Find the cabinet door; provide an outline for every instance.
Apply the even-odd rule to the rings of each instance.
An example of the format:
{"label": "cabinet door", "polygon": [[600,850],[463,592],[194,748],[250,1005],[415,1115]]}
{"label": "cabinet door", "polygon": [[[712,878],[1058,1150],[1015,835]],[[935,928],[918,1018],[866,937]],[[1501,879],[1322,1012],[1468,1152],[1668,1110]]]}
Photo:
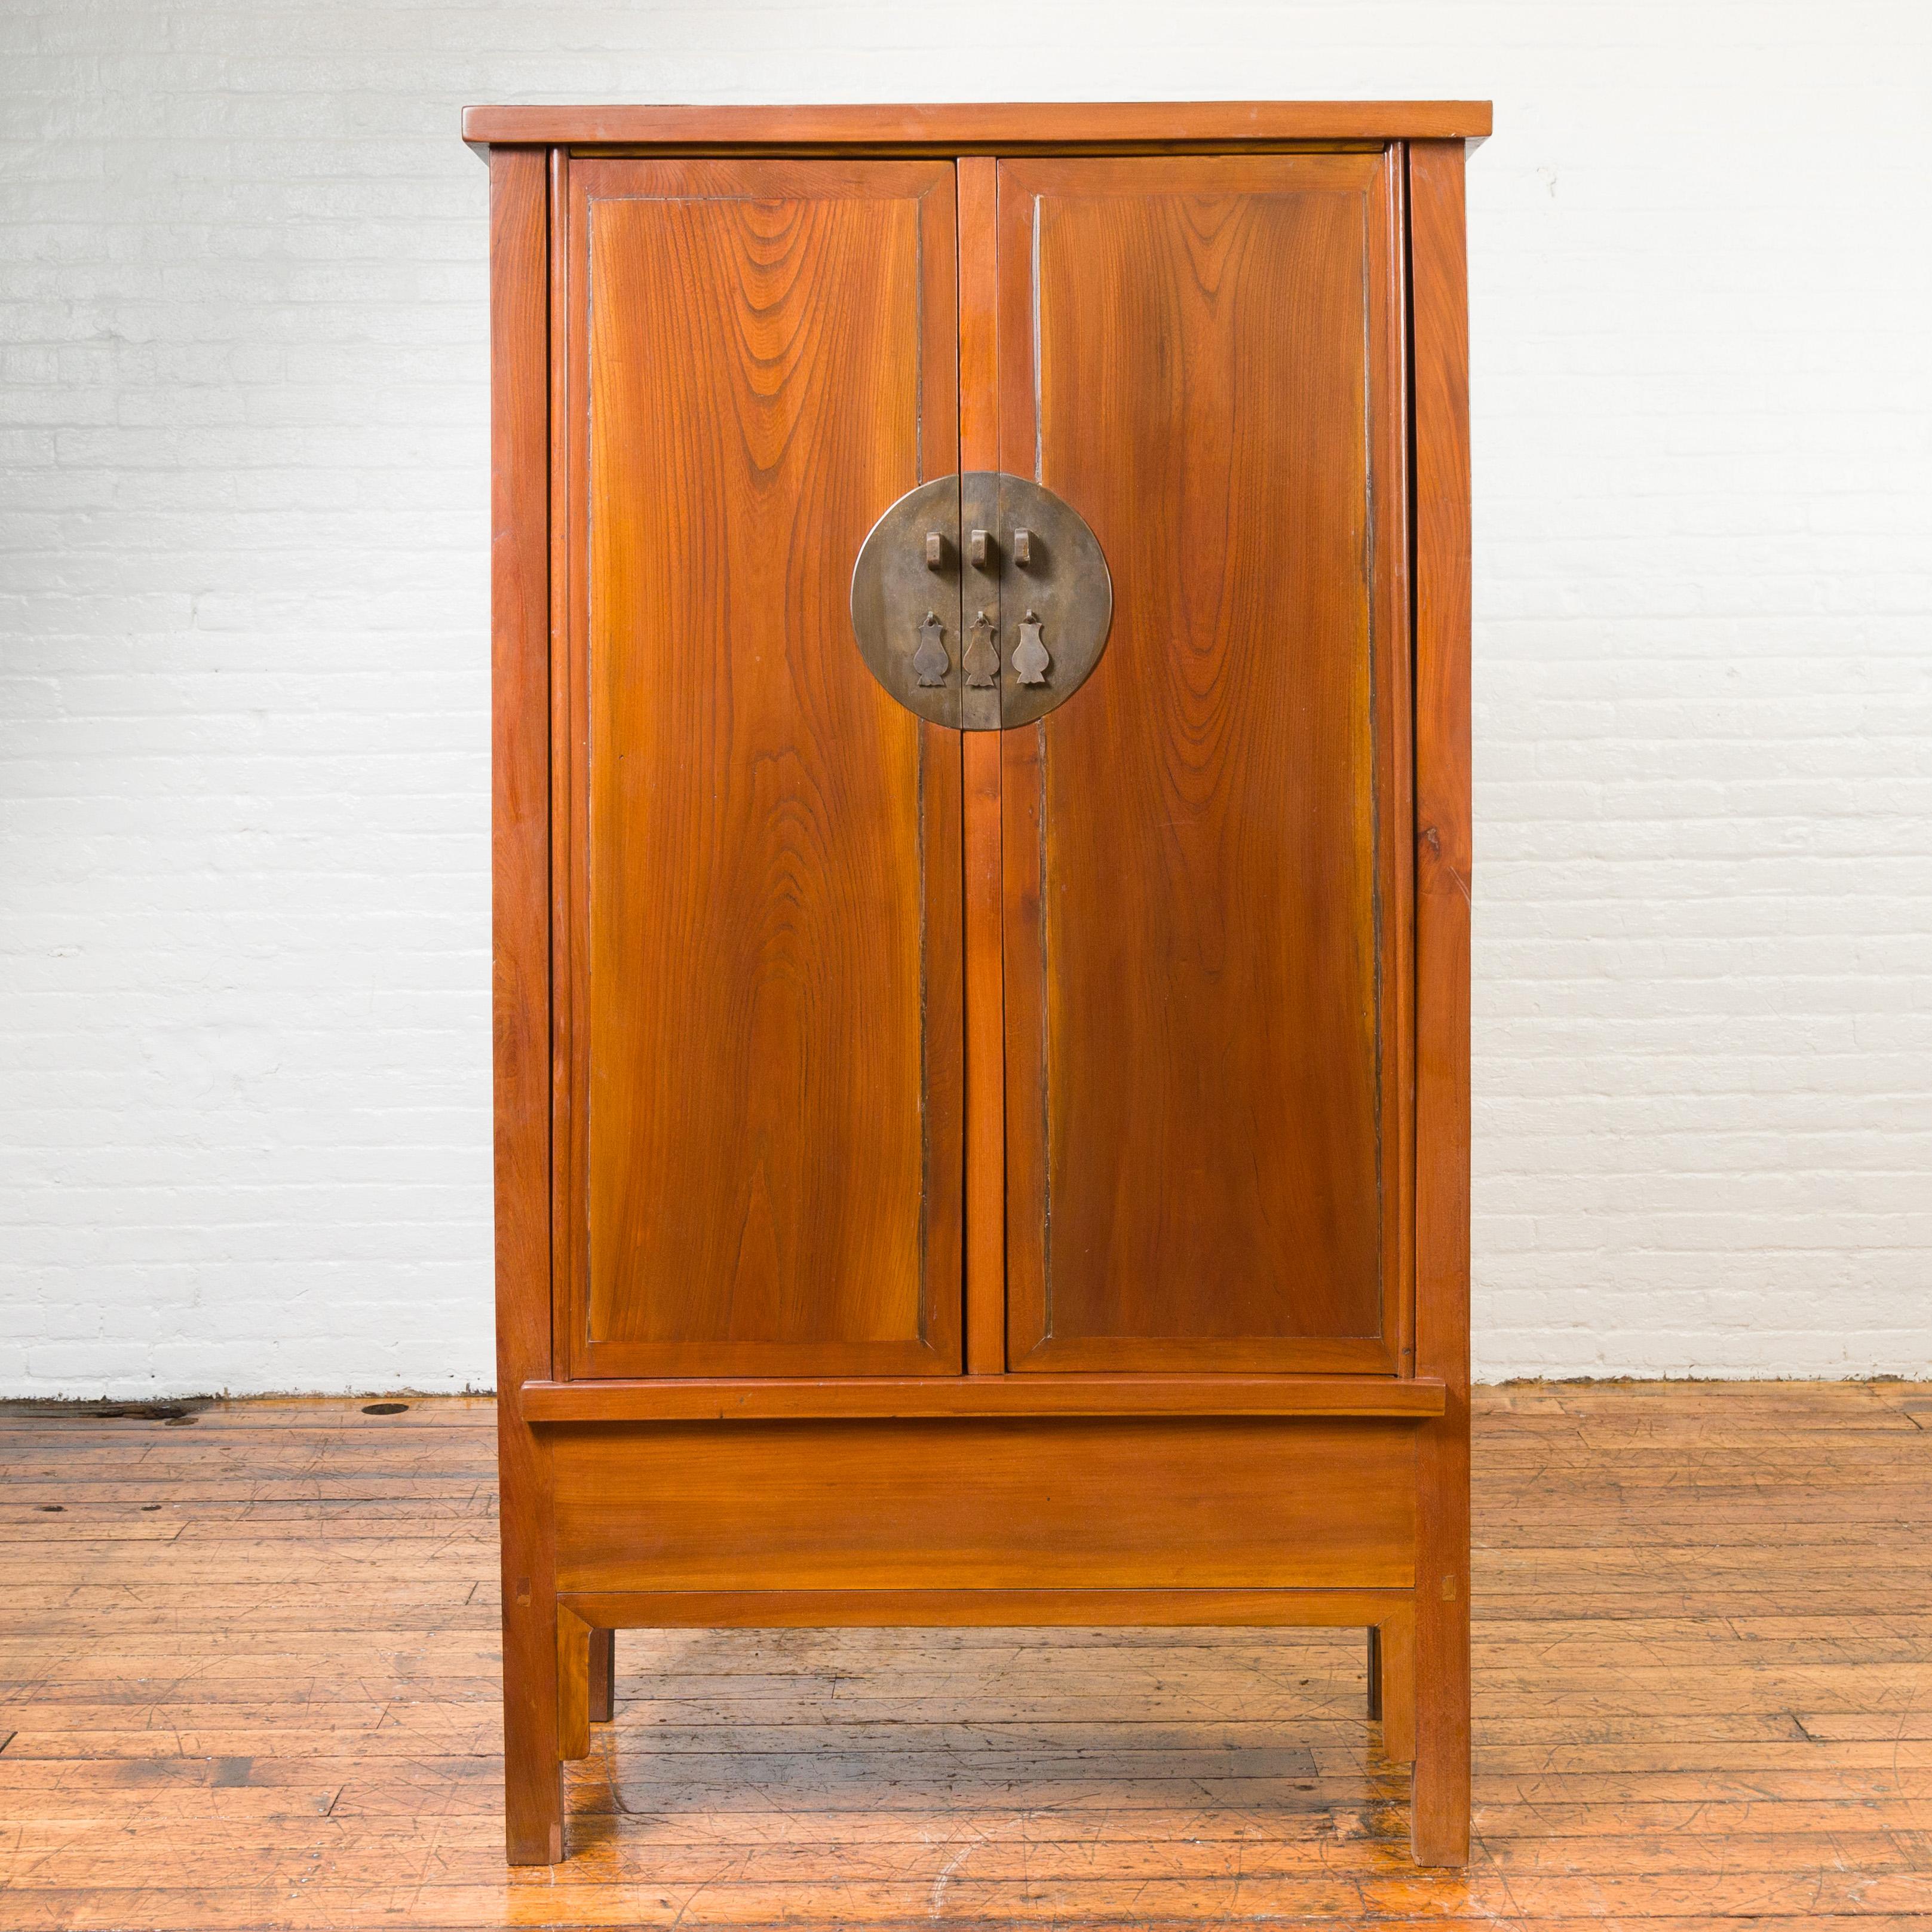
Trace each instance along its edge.
{"label": "cabinet door", "polygon": [[1036,726],[1005,734],[1003,786],[1008,1043],[1009,1361],[1016,1369],[1392,1370],[1402,1358],[1407,1185],[1408,692],[1399,152],[1264,157],[1028,159],[1001,164],[998,185],[998,362],[1002,467],[1034,475],[1072,504],[1099,536],[1114,577],[1114,628],[1089,682]]}
{"label": "cabinet door", "polygon": [[956,467],[958,406],[953,169],[933,161],[694,159],[572,160],[559,303],[568,320],[560,526],[571,532],[560,924],[568,955],[559,976],[559,1357],[577,1376],[950,1372],[960,1366],[961,1032],[960,740],[902,710],[873,681],[851,639],[847,606],[851,562],[872,524],[905,490]]}

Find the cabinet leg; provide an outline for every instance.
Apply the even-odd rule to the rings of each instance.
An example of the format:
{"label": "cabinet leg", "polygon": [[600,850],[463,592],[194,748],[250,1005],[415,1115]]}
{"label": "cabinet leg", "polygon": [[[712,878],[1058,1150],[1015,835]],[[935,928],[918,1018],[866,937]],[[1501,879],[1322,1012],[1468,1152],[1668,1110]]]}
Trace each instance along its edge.
{"label": "cabinet leg", "polygon": [[1383,1755],[1393,1762],[1412,1762],[1414,1755],[1415,1706],[1414,1648],[1412,1622],[1405,1617],[1368,1629],[1368,1717],[1382,1724]]}
{"label": "cabinet leg", "polygon": [[[1468,1863],[1471,1828],[1470,1634],[1466,1562],[1466,1514],[1457,1519],[1457,1505],[1466,1506],[1466,1436],[1442,1457],[1438,1444],[1425,1441],[1421,1452],[1424,1509],[1452,1525],[1452,1534],[1425,1539],[1418,1562],[1414,1601],[1415,1703],[1414,1760],[1412,1785],[1412,1843],[1415,1862],[1424,1866],[1460,1867]],[[1454,1483],[1431,1484],[1442,1461],[1448,1460]]]}
{"label": "cabinet leg", "polygon": [[1412,1845],[1415,1863],[1423,1866],[1461,1867],[1468,1862],[1470,1827],[1470,1771],[1466,1638],[1457,1618],[1430,1617],[1426,1611],[1419,1619],[1414,1759],[1412,1784]]}
{"label": "cabinet leg", "polygon": [[504,1756],[507,1858],[511,1864],[555,1864],[564,1856],[561,1756],[558,1747],[558,1647],[554,1599],[530,1578],[507,1592],[503,1616],[504,1697]]}
{"label": "cabinet leg", "polygon": [[608,1724],[613,1720],[614,1712],[614,1630],[592,1630],[589,1666],[589,1721],[592,1724]]}
{"label": "cabinet leg", "polygon": [[1411,1762],[1415,1756],[1416,1691],[1413,1621],[1406,1618],[1383,1625],[1378,1636],[1383,1754],[1393,1762]]}
{"label": "cabinet leg", "polygon": [[590,1671],[596,1634],[589,1624],[571,1611],[560,1609],[557,1616],[557,1702],[560,1756],[566,1761],[581,1758],[590,1752]]}

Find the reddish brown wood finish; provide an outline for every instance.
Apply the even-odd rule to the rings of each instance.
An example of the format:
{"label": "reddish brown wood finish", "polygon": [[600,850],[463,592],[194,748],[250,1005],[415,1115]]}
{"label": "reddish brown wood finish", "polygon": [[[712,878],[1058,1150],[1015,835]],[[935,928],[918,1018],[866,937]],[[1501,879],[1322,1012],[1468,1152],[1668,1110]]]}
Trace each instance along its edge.
{"label": "reddish brown wood finish", "polygon": [[1279,142],[1382,143],[1404,139],[1478,140],[1492,131],[1489,102],[1441,101],[1228,102],[1204,103],[999,103],[938,105],[473,106],[464,110],[463,138],[473,142],[728,148],[887,146],[924,148],[944,154],[1008,153],[1090,146],[1160,148],[1181,145],[1240,148]]}
{"label": "reddish brown wood finish", "polygon": [[[1414,1756],[1415,1856],[1456,1864],[1468,1848],[1468,460],[1461,138],[1488,131],[1486,106],[1240,104],[1196,108],[472,110],[491,154],[498,1267],[508,1844],[514,1862],[562,1857],[560,1767],[609,1708],[614,1627],[673,1624],[1353,1624],[1378,1628],[1385,1748]],[[1117,638],[1093,682],[1041,729],[960,739],[882,714],[843,626],[844,578],[869,517],[916,478],[972,464],[1025,470],[1036,454],[1107,543],[1116,575]],[[1052,1210],[1156,1264],[1102,1280],[1077,1346],[1043,1352],[1048,1161],[1040,1067],[1056,1053],[1088,1088],[1079,1146],[1131,1145],[1142,1181],[1117,1204],[1068,1164]],[[1246,1262],[1297,1204],[1233,1174],[1217,1102],[1264,1095],[1267,1076],[1321,1118],[1287,1135],[1333,1212],[1297,1223],[1294,1318],[1259,1324]],[[1076,291],[1110,332],[1049,301],[1039,344],[1049,408],[1035,424],[1028,183],[1113,184]],[[706,938],[754,934],[818,1029],[812,1053],[734,1060],[730,975],[689,976]],[[766,1152],[772,1248],[806,1258],[787,1300],[716,1237],[750,1196],[737,1132]],[[600,284],[581,243],[588,202],[612,187],[662,212]],[[1121,969],[1066,974],[1096,1000],[1052,1006],[1054,919],[1105,914]],[[1194,995],[1176,1019],[1112,1057],[1100,1049],[1160,972]],[[1270,940],[1240,1000],[1209,972],[1214,935]],[[1305,1083],[1268,1028],[1314,1008],[1335,1022],[1308,1036],[1325,1076]],[[1312,677],[1270,685],[1254,608],[1271,595],[1290,613],[1273,645]],[[1100,411],[1084,423],[1051,406],[1072,356]],[[1205,1042],[1228,1071],[1208,1094],[1172,1076]],[[637,1266],[587,1294],[598,1244],[629,1243]],[[908,1092],[923,1106],[917,1174],[892,1121]],[[772,512],[795,542],[743,542],[746,508]],[[1315,203],[1352,201],[1351,259]],[[1240,488],[1172,489],[1222,458]],[[1124,666],[1142,687],[1137,712],[1106,694]],[[1205,1191],[1148,1156],[1162,1136]],[[1225,1048],[1252,1024],[1266,1050],[1236,1063]],[[902,400],[916,385],[920,440],[909,454]],[[898,211],[913,203],[919,250],[906,262]],[[1175,385],[1226,410],[1174,412]],[[646,1213],[659,1183],[685,1233]],[[586,460],[600,421],[616,473]],[[1066,782],[1085,753],[1098,805]],[[1365,400],[1344,428],[1340,369]]]}
{"label": "reddish brown wood finish", "polygon": [[1468,1396],[1469,958],[1472,860],[1471,741],[1471,549],[1463,154],[1460,143],[1422,143],[1409,150],[1409,197],[1413,272],[1416,540],[1415,575],[1418,1063],[1417,1118],[1418,1370],[1446,1384],[1446,1412],[1420,1432],[1417,1454],[1422,1499],[1417,1580],[1418,1670],[1426,1692],[1419,1705],[1412,1839],[1419,1863],[1456,1866],[1467,1862],[1469,1827]]}
{"label": "reddish brown wood finish", "polygon": [[493,922],[496,1244],[500,1472],[503,1493],[518,1501],[503,1516],[501,1548],[505,1686],[504,1720],[508,1856],[513,1863],[555,1862],[562,1855],[562,1805],[556,1695],[554,1518],[550,1507],[548,1443],[520,1415],[517,1395],[525,1380],[550,1373],[549,754],[546,284],[547,158],[540,149],[504,149],[491,154]]}
{"label": "reddish brown wood finish", "polygon": [[574,561],[574,626],[587,696],[584,903],[573,943],[574,1114],[587,1116],[587,1162],[563,1213],[588,1222],[568,1360],[578,1374],[943,1372],[960,1366],[960,741],[892,702],[852,648],[846,611],[850,560],[880,512],[916,482],[956,466],[957,362],[952,168],[943,162],[576,160],[571,172],[571,477],[584,506]]}
{"label": "reddish brown wood finish", "polygon": [[1010,1165],[1009,1356],[1016,1368],[1390,1370],[1402,1254],[1396,1131],[1404,1011],[1392,938],[1404,907],[1388,846],[1399,839],[1395,715],[1407,706],[1400,482],[1380,472],[1400,444],[1402,398],[1389,389],[1394,164],[1383,155],[1028,160],[1000,166],[1002,438],[1096,530],[1113,573],[1116,614],[1106,656],[1078,698],[1006,740]]}
{"label": "reddish brown wood finish", "polygon": [[[1174,1416],[886,1419],[556,1425],[552,1434],[559,1589],[595,1593],[644,1587],[671,1591],[1211,1588],[1408,1589],[1414,1580],[1414,1426],[1400,1420]],[[568,1653],[573,1672],[587,1679],[587,1638]]]}

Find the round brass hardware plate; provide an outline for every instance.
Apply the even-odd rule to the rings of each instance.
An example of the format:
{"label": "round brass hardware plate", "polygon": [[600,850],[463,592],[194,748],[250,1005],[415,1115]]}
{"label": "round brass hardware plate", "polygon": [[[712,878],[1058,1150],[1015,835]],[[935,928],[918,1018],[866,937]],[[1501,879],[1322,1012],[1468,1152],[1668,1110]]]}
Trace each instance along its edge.
{"label": "round brass hardware plate", "polygon": [[[959,477],[950,474],[918,486],[896,501],[876,523],[861,548],[853,572],[850,605],[854,631],[867,665],[886,691],[907,708],[932,722],[956,728],[961,722]],[[944,654],[944,663],[934,663],[934,649]]]}
{"label": "round brass hardware plate", "polygon": [[1032,723],[1070,696],[1091,672],[1104,650],[1113,613],[1111,575],[1096,538],[1076,511],[1050,490],[1024,477],[976,471],[934,479],[910,491],[884,513],[862,544],[854,569],[850,598],[853,628],[864,660],[884,689],[916,716],[955,729],[1000,729]]}

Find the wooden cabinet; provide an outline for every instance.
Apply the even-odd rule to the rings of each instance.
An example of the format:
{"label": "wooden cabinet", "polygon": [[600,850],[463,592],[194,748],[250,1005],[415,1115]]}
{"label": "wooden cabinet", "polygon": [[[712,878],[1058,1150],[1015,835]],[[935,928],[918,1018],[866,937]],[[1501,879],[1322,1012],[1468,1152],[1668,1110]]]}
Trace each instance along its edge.
{"label": "wooden cabinet", "polygon": [[1460,1863],[1468,1840],[1467,1450],[1468,502],[1462,167],[1484,105],[1348,103],[1182,107],[470,110],[464,131],[491,161],[498,1273],[508,1847],[517,1862],[561,1857],[560,1760],[584,1751],[620,1627],[906,1623],[1355,1624],[1371,1632],[1371,1700],[1390,1756],[1414,1760],[1416,1856]]}

